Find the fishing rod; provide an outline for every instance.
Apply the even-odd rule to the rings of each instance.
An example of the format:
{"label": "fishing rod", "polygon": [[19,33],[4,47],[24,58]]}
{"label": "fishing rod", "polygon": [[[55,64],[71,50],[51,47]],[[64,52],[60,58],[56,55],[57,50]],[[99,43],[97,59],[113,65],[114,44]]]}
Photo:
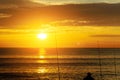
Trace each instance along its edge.
{"label": "fishing rod", "polygon": [[100,71],[100,80],[103,80],[102,73],[102,66],[101,53],[99,41],[97,41],[98,47],[98,55],[99,59]]}
{"label": "fishing rod", "polygon": [[116,52],[115,48],[116,50],[116,46],[115,44],[114,54],[113,52],[114,58],[114,62],[115,72],[115,76],[116,80],[117,80],[117,68],[116,57]]}
{"label": "fishing rod", "polygon": [[55,38],[56,42],[55,40],[56,44],[56,50],[57,56],[57,60],[58,72],[58,79],[60,80],[60,70],[59,59],[59,55],[58,48],[57,35],[56,30],[55,33]]}

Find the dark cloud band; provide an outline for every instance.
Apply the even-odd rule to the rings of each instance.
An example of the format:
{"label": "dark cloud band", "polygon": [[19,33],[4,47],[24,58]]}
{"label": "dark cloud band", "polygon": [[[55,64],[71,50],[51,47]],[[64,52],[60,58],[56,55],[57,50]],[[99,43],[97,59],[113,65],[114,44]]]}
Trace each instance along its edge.
{"label": "dark cloud band", "polygon": [[120,35],[93,35],[90,37],[115,37],[120,38]]}
{"label": "dark cloud band", "polygon": [[[12,15],[12,17],[4,18],[0,18],[0,26],[8,26],[6,27],[17,25],[24,25],[24,24],[29,26],[29,24],[32,25],[31,21],[37,24],[48,23],[55,23],[61,25],[70,26],[74,25],[74,26],[78,25],[76,26],[120,26],[120,8],[120,4],[106,4],[102,3],[104,4],[78,4],[60,5],[47,6],[41,7],[40,6],[34,7],[22,7],[7,9],[0,9],[0,13],[5,14]],[[24,0],[23,1],[24,3]]]}

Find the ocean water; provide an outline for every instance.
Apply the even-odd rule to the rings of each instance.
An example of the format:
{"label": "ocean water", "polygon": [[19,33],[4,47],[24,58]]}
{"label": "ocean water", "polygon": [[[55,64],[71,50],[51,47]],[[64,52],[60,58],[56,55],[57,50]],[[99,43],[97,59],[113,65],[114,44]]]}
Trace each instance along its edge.
{"label": "ocean water", "polygon": [[94,80],[120,80],[120,49],[118,48],[103,48],[105,49],[91,48],[82,49],[80,48],[71,48],[53,49],[27,49],[29,48],[25,49],[17,48],[19,49],[13,48],[5,48],[7,49],[1,48],[0,51],[0,80],[83,80],[83,79],[86,75],[86,73],[91,72],[93,77],[96,79]]}

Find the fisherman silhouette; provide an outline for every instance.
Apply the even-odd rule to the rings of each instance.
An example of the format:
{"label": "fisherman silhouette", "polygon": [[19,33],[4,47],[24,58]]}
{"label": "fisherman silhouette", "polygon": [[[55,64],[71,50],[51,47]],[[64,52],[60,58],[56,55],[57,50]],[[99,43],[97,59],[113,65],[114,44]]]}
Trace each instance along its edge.
{"label": "fisherman silhouette", "polygon": [[90,75],[93,75],[89,72],[88,71],[87,76],[82,80],[96,80]]}

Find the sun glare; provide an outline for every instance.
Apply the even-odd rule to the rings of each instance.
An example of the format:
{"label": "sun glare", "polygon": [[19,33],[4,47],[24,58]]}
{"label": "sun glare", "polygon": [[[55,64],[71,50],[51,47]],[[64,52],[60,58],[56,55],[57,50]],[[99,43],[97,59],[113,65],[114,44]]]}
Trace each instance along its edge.
{"label": "sun glare", "polygon": [[37,35],[38,38],[42,40],[46,39],[47,37],[48,36],[44,33],[41,33]]}

